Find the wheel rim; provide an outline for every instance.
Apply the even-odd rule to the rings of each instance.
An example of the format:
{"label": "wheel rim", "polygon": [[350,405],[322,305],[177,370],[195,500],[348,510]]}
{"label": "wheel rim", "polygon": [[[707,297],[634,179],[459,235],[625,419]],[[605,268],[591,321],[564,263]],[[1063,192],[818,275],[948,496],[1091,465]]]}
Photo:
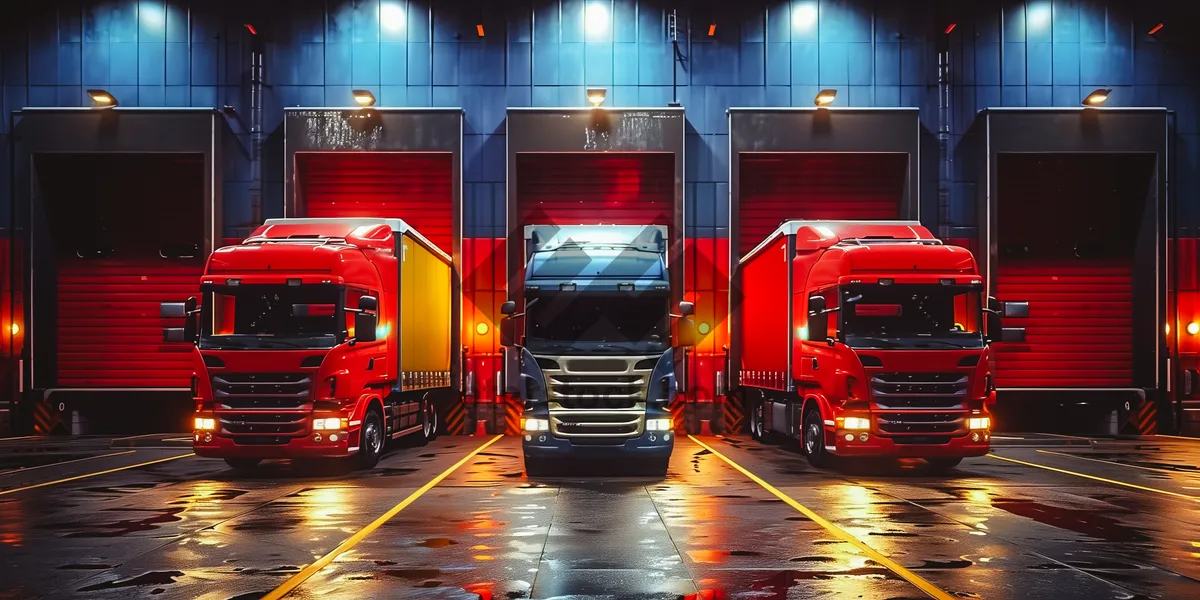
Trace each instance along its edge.
{"label": "wheel rim", "polygon": [[764,432],[764,408],[760,403],[756,408],[753,417],[754,422],[752,426],[757,436],[762,437]]}
{"label": "wheel rim", "polygon": [[376,418],[371,418],[365,424],[363,436],[365,440],[365,445],[373,454],[379,452],[382,444],[382,437],[380,434],[379,426]]}
{"label": "wheel rim", "polygon": [[819,447],[821,434],[822,434],[820,425],[816,423],[809,423],[805,429],[805,437],[804,441],[806,454],[813,455]]}
{"label": "wheel rim", "polygon": [[436,426],[436,411],[431,402],[426,402],[424,406],[423,427],[423,433],[426,438],[431,438]]}

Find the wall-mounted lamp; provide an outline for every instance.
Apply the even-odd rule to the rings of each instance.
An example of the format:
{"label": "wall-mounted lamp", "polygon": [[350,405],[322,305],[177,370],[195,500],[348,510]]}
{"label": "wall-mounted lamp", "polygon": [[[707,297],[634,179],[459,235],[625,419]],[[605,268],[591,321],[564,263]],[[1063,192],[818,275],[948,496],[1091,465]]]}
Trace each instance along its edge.
{"label": "wall-mounted lamp", "polygon": [[362,107],[371,107],[376,103],[376,99],[372,93],[368,90],[353,90],[352,94],[356,103]]}
{"label": "wall-mounted lamp", "polygon": [[476,331],[478,335],[485,335],[489,332],[489,327],[487,323],[483,322],[479,322],[476,326]]}
{"label": "wall-mounted lamp", "polygon": [[485,32],[483,24],[479,23],[481,24],[477,24],[476,28],[477,32],[477,36],[481,38],[485,37]]}
{"label": "wall-mounted lamp", "polygon": [[606,88],[600,87],[595,87],[593,88],[587,88],[586,93],[588,102],[594,107],[598,107],[606,100]]}
{"label": "wall-mounted lamp", "polygon": [[1186,328],[1187,333],[1194,336],[1200,333],[1200,323],[1194,322],[1189,322]]}
{"label": "wall-mounted lamp", "polygon": [[819,107],[824,107],[833,103],[836,97],[837,91],[834,89],[824,89],[818,93],[814,100],[814,104]]}
{"label": "wall-mounted lamp", "polygon": [[715,37],[715,34],[717,26],[715,23],[713,23],[709,25],[708,32],[708,36],[711,37]]}
{"label": "wall-mounted lamp", "polygon": [[94,106],[98,108],[110,108],[118,106],[119,103],[115,97],[107,91],[99,89],[92,89],[87,91],[88,94],[92,101]]}
{"label": "wall-mounted lamp", "polygon": [[1092,92],[1083,100],[1082,104],[1085,106],[1101,106],[1107,99],[1112,90],[1110,89],[1105,89],[1101,88]]}

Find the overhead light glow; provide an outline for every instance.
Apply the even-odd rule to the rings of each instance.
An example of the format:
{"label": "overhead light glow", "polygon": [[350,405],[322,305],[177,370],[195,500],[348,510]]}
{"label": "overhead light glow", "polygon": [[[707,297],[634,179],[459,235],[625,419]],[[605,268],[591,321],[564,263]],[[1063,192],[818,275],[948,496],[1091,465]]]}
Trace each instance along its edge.
{"label": "overhead light glow", "polygon": [[598,87],[593,88],[587,88],[586,94],[588,102],[594,107],[598,107],[605,101],[606,95],[606,88]]}
{"label": "overhead light glow", "polygon": [[372,93],[368,90],[353,90],[352,92],[355,102],[362,107],[368,107],[373,106],[376,102],[376,100]]}
{"label": "overhead light glow", "polygon": [[1194,322],[1190,322],[1186,328],[1187,333],[1194,336],[1200,333],[1200,323]]}
{"label": "overhead light glow", "polygon": [[1151,29],[1148,33],[1149,35],[1153,35],[1163,28],[1164,24],[1160,22]]}
{"label": "overhead light glow", "polygon": [[15,336],[19,334],[21,330],[20,325],[14,322],[10,326],[11,336]]}
{"label": "overhead light glow", "polygon": [[824,89],[818,93],[814,100],[815,105],[819,107],[827,106],[833,103],[836,97],[836,89]]}
{"label": "overhead light glow", "polygon": [[817,3],[812,1],[798,3],[794,6],[792,16],[792,23],[794,30],[801,31],[805,31],[813,29],[816,25],[818,20],[818,10]]}
{"label": "overhead light glow", "polygon": [[403,7],[399,2],[392,1],[380,3],[379,14],[380,24],[383,29],[392,32],[397,32],[401,31],[405,28],[406,20],[406,15]]}
{"label": "overhead light glow", "polygon": [[594,1],[587,4],[585,11],[585,29],[589,37],[597,37],[601,36],[607,32],[609,28],[609,10],[606,2]]}
{"label": "overhead light glow", "polygon": [[1051,3],[1047,0],[1043,1],[1033,2],[1028,5],[1027,10],[1027,27],[1036,30],[1044,30],[1050,26],[1052,19],[1052,12]]}
{"label": "overhead light glow", "polygon": [[161,4],[145,2],[147,3],[139,3],[138,8],[138,13],[139,19],[145,26],[160,30],[165,28],[166,21],[165,8]]}
{"label": "overhead light glow", "polygon": [[107,91],[98,89],[92,89],[87,91],[88,94],[94,105],[99,108],[109,108],[117,106],[119,104],[116,98]]}
{"label": "overhead light glow", "polygon": [[1107,99],[1112,89],[1096,89],[1083,100],[1083,104],[1086,106],[1098,106],[1103,104]]}

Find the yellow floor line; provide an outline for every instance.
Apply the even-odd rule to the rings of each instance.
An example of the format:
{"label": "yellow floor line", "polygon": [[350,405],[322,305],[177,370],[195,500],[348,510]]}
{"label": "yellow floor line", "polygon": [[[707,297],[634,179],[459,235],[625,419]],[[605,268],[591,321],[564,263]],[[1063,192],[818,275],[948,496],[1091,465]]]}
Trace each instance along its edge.
{"label": "yellow floor line", "polygon": [[502,438],[504,435],[496,435],[408,496],[394,507],[345,540],[334,549],[300,571],[271,592],[263,596],[261,600],[276,600],[284,597],[293,591],[339,556],[352,548],[381,526],[478,454]]}
{"label": "yellow floor line", "polygon": [[25,472],[37,469],[52,467],[84,461],[133,453],[137,450],[127,450],[123,451],[63,461],[29,467],[23,467],[0,472],[0,475],[6,475],[21,472]]}
{"label": "yellow floor line", "polygon": [[822,517],[732,460],[690,434],[690,439],[707,450],[805,516],[842,540],[855,546],[870,558],[898,575],[918,588],[930,597],[939,600],[952,600],[956,598],[874,549],[852,534]]}
{"label": "yellow floor line", "polygon": [[121,471],[156,464],[187,457],[194,456],[194,452],[140,463],[77,476],[70,477],[23,487],[0,491],[0,495],[5,495],[32,489],[44,487]]}
{"label": "yellow floor line", "polygon": [[994,454],[988,454],[987,457],[1023,465],[1061,473],[1111,484],[1156,493],[1167,495],[1196,502],[1200,502],[1200,497],[1154,488],[1139,485],[1086,474],[1049,466],[1001,456]]}

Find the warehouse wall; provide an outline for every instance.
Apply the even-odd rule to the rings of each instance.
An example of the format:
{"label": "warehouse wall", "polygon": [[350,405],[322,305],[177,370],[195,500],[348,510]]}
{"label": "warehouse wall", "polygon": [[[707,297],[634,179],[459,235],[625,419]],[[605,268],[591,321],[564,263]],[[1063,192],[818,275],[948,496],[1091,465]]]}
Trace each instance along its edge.
{"label": "warehouse wall", "polygon": [[[264,43],[267,84],[265,103],[266,132],[277,132],[284,106],[346,106],[354,88],[371,88],[382,106],[460,106],[465,109],[464,174],[465,236],[483,241],[504,237],[504,108],[510,106],[583,106],[586,86],[608,87],[607,106],[664,106],[675,97],[686,109],[688,122],[686,190],[689,236],[714,240],[698,247],[689,280],[719,297],[728,207],[728,165],[725,109],[731,106],[809,106],[818,89],[835,87],[839,106],[918,106],[929,129],[937,128],[936,55],[938,44],[949,43],[953,78],[951,138],[957,143],[980,108],[991,106],[1075,106],[1094,87],[1112,87],[1109,106],[1165,106],[1175,111],[1177,130],[1175,196],[1183,226],[1200,226],[1200,69],[1191,3],[1155,0],[1133,3],[1113,0],[934,2],[802,0],[783,1],[531,0],[518,1],[400,0],[292,0],[276,11],[264,0],[110,0],[21,2],[1,23],[4,115],[25,106],[84,106],[87,88],[106,88],[125,106],[231,106],[248,116],[248,58],[252,43]],[[958,171],[944,225],[956,227],[954,237],[972,237],[974,184]],[[249,229],[249,182],[226,181],[226,237],[235,237]],[[282,193],[278,135],[269,137],[264,215],[281,215]],[[664,8],[675,4],[680,12],[682,67],[673,62]],[[7,232],[10,185],[0,185],[0,225]],[[6,117],[0,123],[5,153],[10,124]],[[234,119],[231,126],[245,138],[245,121]],[[465,264],[487,263],[487,257],[469,257]],[[488,253],[494,243],[469,245]],[[1153,36],[1147,33],[1159,21],[1165,26]],[[4,159],[0,179],[11,181]]]}

